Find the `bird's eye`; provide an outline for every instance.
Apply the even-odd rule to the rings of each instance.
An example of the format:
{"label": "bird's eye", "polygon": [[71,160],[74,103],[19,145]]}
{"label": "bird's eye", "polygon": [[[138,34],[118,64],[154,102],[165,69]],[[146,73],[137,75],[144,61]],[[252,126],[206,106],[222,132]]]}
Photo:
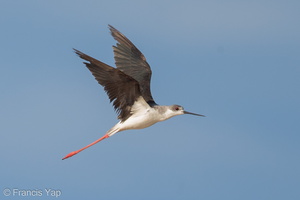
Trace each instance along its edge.
{"label": "bird's eye", "polygon": [[175,110],[178,111],[179,109],[179,107],[175,107]]}

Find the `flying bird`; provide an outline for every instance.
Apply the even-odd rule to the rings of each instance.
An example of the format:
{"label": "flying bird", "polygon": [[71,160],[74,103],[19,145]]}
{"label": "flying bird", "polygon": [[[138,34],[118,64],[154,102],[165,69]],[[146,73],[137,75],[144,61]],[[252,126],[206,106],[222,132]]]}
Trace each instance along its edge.
{"label": "flying bird", "polygon": [[152,72],[150,67],[145,57],[135,45],[125,36],[111,25],[109,25],[109,28],[113,37],[117,42],[116,46],[113,46],[114,57],[116,66],[117,68],[112,67],[96,59],[85,54],[78,50],[74,49],[75,53],[81,58],[87,62],[83,62],[101,86],[103,86],[118,115],[119,122],[109,130],[107,131],[105,135],[92,143],[76,151],[71,152],[63,158],[63,160],[72,156],[73,156],[87,148],[113,135],[118,132],[131,129],[143,129],[157,123],[178,115],[189,114],[199,116],[205,116],[203,115],[185,111],[183,107],[179,105],[161,106],[155,102],[151,94],[150,83]]}

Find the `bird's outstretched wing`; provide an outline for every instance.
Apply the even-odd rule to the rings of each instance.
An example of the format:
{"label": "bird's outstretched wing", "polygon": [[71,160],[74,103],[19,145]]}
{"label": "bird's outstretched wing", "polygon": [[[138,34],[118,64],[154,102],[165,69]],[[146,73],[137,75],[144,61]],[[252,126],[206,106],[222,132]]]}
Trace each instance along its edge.
{"label": "bird's outstretched wing", "polygon": [[119,69],[126,74],[135,79],[139,83],[140,87],[141,93],[146,102],[151,104],[155,103],[151,94],[150,86],[150,82],[152,73],[151,69],[144,56],[135,46],[132,42],[116,29],[113,26],[109,25],[109,28],[113,37],[118,43],[113,48],[114,53],[115,63],[118,69]]}
{"label": "bird's outstretched wing", "polygon": [[75,53],[81,58],[89,62],[90,63],[84,62],[84,63],[94,76],[98,83],[103,86],[108,95],[110,102],[112,102],[115,109],[119,114],[118,118],[122,121],[125,121],[131,115],[130,108],[134,103],[141,95],[139,84],[136,80],[121,71],[106,64],[83,53],[78,50],[74,49]]}

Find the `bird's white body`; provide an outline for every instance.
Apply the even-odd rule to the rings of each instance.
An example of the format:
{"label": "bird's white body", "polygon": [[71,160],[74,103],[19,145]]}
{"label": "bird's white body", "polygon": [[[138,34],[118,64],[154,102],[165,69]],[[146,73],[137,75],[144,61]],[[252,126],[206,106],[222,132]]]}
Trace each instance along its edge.
{"label": "bird's white body", "polygon": [[139,97],[135,102],[132,107],[131,110],[131,114],[132,114],[129,118],[124,121],[119,122],[112,128],[106,133],[110,136],[111,136],[116,133],[124,130],[135,129],[142,129],[150,126],[158,122],[166,120],[172,117],[178,115],[183,114],[185,113],[174,112],[167,106],[158,106],[150,107],[148,103],[141,97]]}

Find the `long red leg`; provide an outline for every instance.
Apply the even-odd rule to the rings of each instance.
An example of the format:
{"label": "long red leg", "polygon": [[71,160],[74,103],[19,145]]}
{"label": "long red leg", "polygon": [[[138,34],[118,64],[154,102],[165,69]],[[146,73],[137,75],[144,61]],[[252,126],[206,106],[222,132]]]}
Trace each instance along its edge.
{"label": "long red leg", "polygon": [[63,158],[61,159],[63,160],[73,156],[77,154],[87,148],[103,140],[104,139],[108,138],[109,136],[110,135],[106,134],[105,135],[97,140],[86,146],[76,151],[74,151],[70,153]]}

